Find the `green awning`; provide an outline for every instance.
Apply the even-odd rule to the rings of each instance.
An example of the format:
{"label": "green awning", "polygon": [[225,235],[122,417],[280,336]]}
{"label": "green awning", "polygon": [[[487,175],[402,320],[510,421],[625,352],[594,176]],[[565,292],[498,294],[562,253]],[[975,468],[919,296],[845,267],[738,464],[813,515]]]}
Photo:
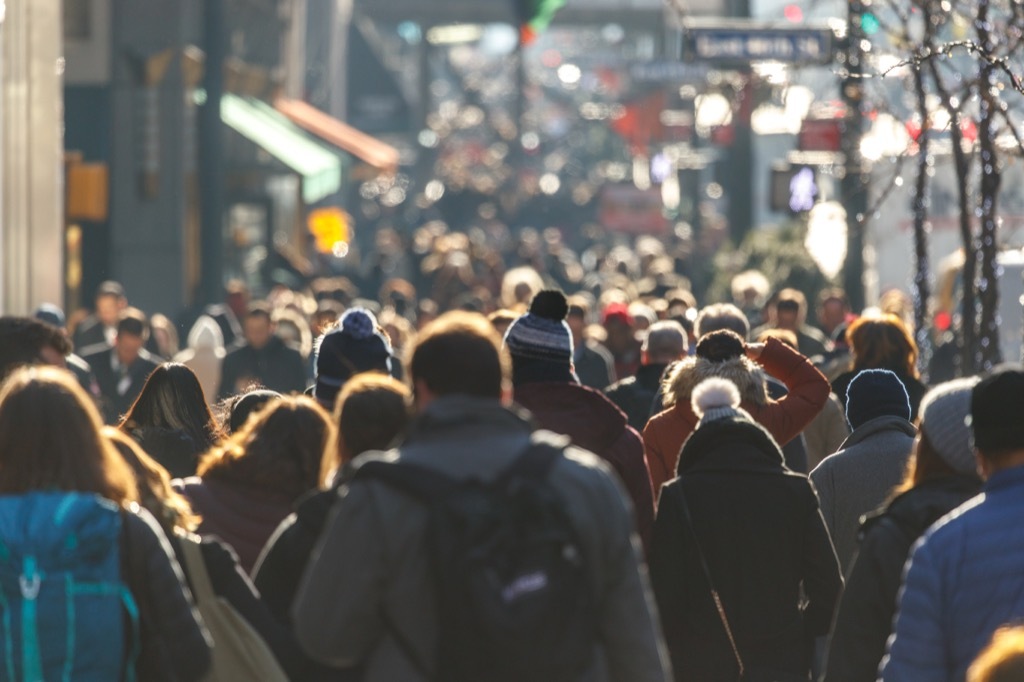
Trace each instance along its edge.
{"label": "green awning", "polygon": [[306,203],[314,203],[338,191],[342,180],[342,158],[309,136],[284,116],[268,105],[258,100],[227,93],[221,97],[221,118],[224,123],[266,151],[286,166],[303,177],[303,198]]}

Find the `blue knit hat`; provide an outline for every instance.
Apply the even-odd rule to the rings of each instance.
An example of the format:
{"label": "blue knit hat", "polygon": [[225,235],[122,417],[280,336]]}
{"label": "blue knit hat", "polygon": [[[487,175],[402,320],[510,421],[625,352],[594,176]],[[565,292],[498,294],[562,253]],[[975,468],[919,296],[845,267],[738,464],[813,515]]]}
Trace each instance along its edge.
{"label": "blue knit hat", "polygon": [[567,367],[571,364],[573,353],[572,335],[565,318],[568,312],[568,304],[563,293],[553,290],[540,291],[534,298],[528,313],[520,317],[511,324],[506,333],[504,343],[512,357],[563,364]]}
{"label": "blue knit hat", "polygon": [[846,412],[847,420],[852,430],[872,419],[884,416],[897,416],[909,421],[911,417],[911,408],[908,394],[905,387],[897,375],[888,370],[878,369],[870,369],[859,372],[850,383],[847,389]]}
{"label": "blue knit hat", "polygon": [[387,339],[380,331],[377,321],[371,312],[363,308],[351,308],[343,314],[337,327],[324,335],[318,345],[316,359],[316,385],[314,391],[315,397],[324,404],[332,404],[341,387],[355,374],[370,371],[390,373],[392,350]]}

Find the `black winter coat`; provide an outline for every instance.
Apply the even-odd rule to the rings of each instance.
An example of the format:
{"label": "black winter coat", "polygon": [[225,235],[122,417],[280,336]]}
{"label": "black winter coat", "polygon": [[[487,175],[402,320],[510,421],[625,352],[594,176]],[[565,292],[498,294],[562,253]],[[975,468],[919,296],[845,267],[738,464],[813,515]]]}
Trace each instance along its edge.
{"label": "black winter coat", "polygon": [[125,513],[122,543],[124,580],[139,607],[140,646],[135,679],[151,682],[200,680],[211,663],[209,644],[198,613],[195,609],[168,540],[154,518],[147,511],[135,507],[135,513]]}
{"label": "black winter coat", "polygon": [[223,363],[221,380],[217,398],[222,399],[239,392],[249,385],[255,382],[268,389],[285,394],[293,392],[302,393],[306,386],[306,369],[300,353],[287,345],[279,337],[272,337],[265,347],[256,349],[246,344],[231,350],[226,356]]}
{"label": "black winter coat", "polygon": [[[676,679],[736,682],[738,666],[710,592],[694,540],[696,534],[747,670],[779,673],[805,678],[809,675],[811,639],[827,632],[842,583],[839,566],[813,488],[806,476],[787,470],[777,444],[762,428],[745,419],[729,418],[702,425],[683,445],[678,467],[681,476],[663,486],[651,551],[650,572]],[[692,531],[686,520],[683,504],[687,505],[693,521]]]}
{"label": "black winter coat", "polygon": [[[253,571],[253,580],[271,614],[283,626],[292,629],[291,607],[315,546],[325,526],[329,512],[338,498],[337,488],[346,478],[339,476],[335,488],[310,494],[300,502],[296,512],[283,521],[268,542]],[[293,679],[309,682],[331,681],[338,682],[354,682],[362,677],[359,670],[337,669],[325,666],[304,656],[298,666],[299,673],[291,675]]]}
{"label": "black winter coat", "polygon": [[924,482],[892,500],[885,509],[867,516],[862,524],[860,549],[850,568],[845,590],[839,606],[829,648],[824,682],[873,682],[878,676],[879,665],[885,653],[887,640],[891,634],[904,567],[913,544],[936,521],[978,493],[981,485],[979,479],[969,476],[953,476]]}
{"label": "black winter coat", "polygon": [[651,407],[660,389],[660,380],[667,366],[665,363],[654,365],[644,365],[639,368],[635,376],[623,379],[604,389],[606,396],[627,415],[629,425],[641,433],[652,415]]}

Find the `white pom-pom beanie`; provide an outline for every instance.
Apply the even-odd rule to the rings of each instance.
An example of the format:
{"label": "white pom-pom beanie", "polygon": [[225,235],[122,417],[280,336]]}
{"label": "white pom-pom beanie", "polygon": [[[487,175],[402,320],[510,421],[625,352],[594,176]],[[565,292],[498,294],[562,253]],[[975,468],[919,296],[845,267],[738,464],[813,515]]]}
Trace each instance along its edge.
{"label": "white pom-pom beanie", "polygon": [[699,427],[709,422],[734,417],[750,418],[746,411],[740,408],[740,396],[738,388],[733,382],[723,378],[709,378],[698,384],[692,393],[691,401],[694,412],[700,419]]}

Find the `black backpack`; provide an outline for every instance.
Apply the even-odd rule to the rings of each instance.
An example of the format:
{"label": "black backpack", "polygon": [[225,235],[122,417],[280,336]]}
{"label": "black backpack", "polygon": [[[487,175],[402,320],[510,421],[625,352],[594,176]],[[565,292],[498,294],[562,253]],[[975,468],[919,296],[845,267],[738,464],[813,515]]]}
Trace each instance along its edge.
{"label": "black backpack", "polygon": [[425,538],[436,592],[439,626],[439,648],[436,669],[430,678],[445,682],[524,682],[557,682],[577,680],[593,660],[597,621],[591,580],[579,540],[558,493],[546,480],[552,464],[563,456],[564,443],[546,435],[535,435],[529,448],[492,482],[454,479],[428,468],[400,462],[370,461],[359,467],[356,478],[371,477],[385,482],[423,502],[430,510]]}

